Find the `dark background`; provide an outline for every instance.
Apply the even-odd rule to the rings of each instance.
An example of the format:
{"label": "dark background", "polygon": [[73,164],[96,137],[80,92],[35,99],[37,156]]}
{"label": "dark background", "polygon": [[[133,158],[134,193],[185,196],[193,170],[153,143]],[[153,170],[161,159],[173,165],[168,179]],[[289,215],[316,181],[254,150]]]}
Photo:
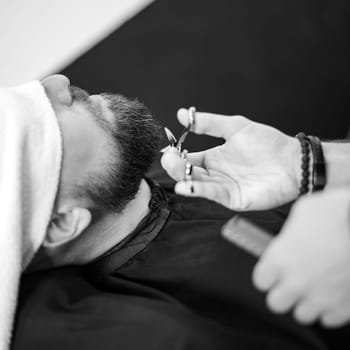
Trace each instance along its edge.
{"label": "dark background", "polygon": [[[174,118],[178,107],[195,105],[198,110],[229,114],[242,114],[255,120],[275,126],[292,135],[300,131],[326,138],[342,138],[348,134],[350,107],[349,97],[350,87],[350,2],[346,0],[264,0],[158,0],[65,69],[62,73],[68,75],[74,85],[80,86],[92,93],[104,91],[118,92],[131,97],[137,97],[148,105],[158,119],[177,134],[182,130]],[[200,139],[193,135],[186,145],[191,150],[199,149],[201,143],[213,143],[208,138]]]}

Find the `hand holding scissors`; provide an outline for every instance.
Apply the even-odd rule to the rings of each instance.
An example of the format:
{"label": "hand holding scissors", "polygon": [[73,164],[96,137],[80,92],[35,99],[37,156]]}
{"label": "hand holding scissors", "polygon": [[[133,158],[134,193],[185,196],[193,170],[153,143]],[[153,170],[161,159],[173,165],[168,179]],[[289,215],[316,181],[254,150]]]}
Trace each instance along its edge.
{"label": "hand holding scissors", "polygon": [[197,134],[204,134],[224,139],[223,145],[193,153],[185,153],[186,158],[192,166],[191,171],[191,183],[185,180],[184,176],[187,166],[183,159],[185,155],[180,156],[178,151],[181,151],[181,144],[172,138],[171,145],[161,158],[162,165],[169,175],[178,182],[175,187],[175,191],[179,194],[202,197],[215,201],[233,210],[260,210],[272,208],[286,203],[295,199],[298,195],[301,180],[300,163],[300,145],[298,140],[283,133],[272,127],[254,122],[242,116],[226,116],[199,112],[195,112],[195,122],[190,128],[190,110],[180,109],[178,113],[178,118],[181,124],[185,126],[185,134],[190,130]]}

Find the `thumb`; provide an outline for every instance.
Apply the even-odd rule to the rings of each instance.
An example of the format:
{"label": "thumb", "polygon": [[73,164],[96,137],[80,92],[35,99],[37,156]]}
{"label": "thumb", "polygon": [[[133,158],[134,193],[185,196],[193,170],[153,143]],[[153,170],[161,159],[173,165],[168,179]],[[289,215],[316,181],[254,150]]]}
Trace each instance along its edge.
{"label": "thumb", "polygon": [[[197,134],[204,134],[220,138],[224,138],[226,140],[232,136],[250,123],[253,123],[248,119],[241,116],[227,116],[216,114],[200,112],[195,112],[195,121],[191,131]],[[188,126],[189,120],[189,110],[182,108],[177,111],[177,117],[180,123],[185,126]]]}

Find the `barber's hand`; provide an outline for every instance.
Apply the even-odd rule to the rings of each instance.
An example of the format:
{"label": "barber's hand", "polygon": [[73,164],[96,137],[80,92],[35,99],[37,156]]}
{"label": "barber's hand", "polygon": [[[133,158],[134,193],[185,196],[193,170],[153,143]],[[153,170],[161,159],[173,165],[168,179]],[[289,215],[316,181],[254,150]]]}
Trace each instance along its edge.
{"label": "barber's hand", "polygon": [[301,323],[311,323],[318,319],[326,326],[331,327],[342,325],[350,320],[350,189],[342,188],[314,195],[298,201],[293,208],[289,218],[281,232],[270,245],[254,269],[253,280],[257,288],[263,291],[267,291],[267,303],[270,309],[278,313],[282,313],[293,309],[294,317]]}
{"label": "barber's hand", "polygon": [[[166,152],[161,159],[162,165],[171,177],[178,181],[175,190],[179,194],[191,196],[198,196],[213,200],[233,210],[255,210],[272,208],[297,198],[298,190],[301,157],[300,141],[268,126],[253,122],[243,116],[226,116],[197,112],[193,132],[200,134],[205,134],[225,139],[225,143],[217,147],[200,152],[188,154],[188,159],[194,166],[192,175],[193,181],[193,194],[188,182],[184,182],[185,163],[177,151],[173,148]],[[182,125],[188,126],[188,111],[181,108],[178,112],[178,119]]]}

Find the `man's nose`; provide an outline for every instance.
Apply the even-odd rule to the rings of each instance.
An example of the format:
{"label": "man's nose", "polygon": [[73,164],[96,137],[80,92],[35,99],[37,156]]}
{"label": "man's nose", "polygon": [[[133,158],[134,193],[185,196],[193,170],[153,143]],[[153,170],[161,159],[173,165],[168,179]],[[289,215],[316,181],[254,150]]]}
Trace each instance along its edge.
{"label": "man's nose", "polygon": [[58,107],[63,105],[66,106],[70,106],[72,103],[72,99],[70,87],[70,81],[66,76],[57,74],[58,75],[52,75],[46,78],[41,81],[45,89],[47,95],[51,102],[54,107]]}

